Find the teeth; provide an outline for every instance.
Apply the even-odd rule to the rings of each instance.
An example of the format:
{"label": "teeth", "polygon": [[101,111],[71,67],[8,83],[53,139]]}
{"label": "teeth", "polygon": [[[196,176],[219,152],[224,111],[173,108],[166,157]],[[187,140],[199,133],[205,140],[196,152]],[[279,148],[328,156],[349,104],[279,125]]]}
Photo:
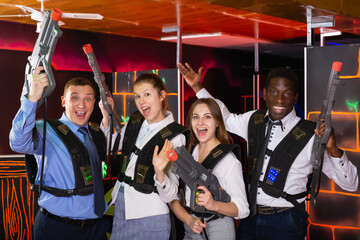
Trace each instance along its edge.
{"label": "teeth", "polygon": [[282,107],[273,106],[274,109],[280,110],[284,110],[286,108]]}
{"label": "teeth", "polygon": [[198,131],[207,130],[206,128],[198,128]]}
{"label": "teeth", "polygon": [[142,108],[142,110],[150,109],[148,108],[150,107],[146,107]]}

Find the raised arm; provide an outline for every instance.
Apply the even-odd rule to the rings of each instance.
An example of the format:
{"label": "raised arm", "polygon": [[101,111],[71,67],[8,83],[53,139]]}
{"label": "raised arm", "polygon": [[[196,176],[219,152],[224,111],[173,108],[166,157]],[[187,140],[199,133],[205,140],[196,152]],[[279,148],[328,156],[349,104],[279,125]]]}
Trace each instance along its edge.
{"label": "raised arm", "polygon": [[197,73],[193,70],[191,66],[187,63],[186,62],[184,66],[181,62],[177,66],[180,72],[183,76],[188,85],[193,89],[195,93],[199,92],[203,87],[201,83],[201,79],[203,71],[203,67],[200,67]]}
{"label": "raised arm", "polygon": [[49,85],[48,79],[46,74],[40,72],[45,68],[41,67],[36,68],[32,77],[32,81],[27,98],[24,96],[22,96],[21,101],[21,106],[15,117],[13,121],[12,128],[10,132],[9,140],[10,146],[14,152],[31,154],[36,153],[41,147],[40,135],[39,134],[34,138],[33,134],[33,130],[35,126],[35,122],[37,103],[41,98],[43,94],[45,87]]}
{"label": "raised arm", "polygon": [[[102,102],[102,100],[100,100],[99,103],[99,107],[101,111],[103,118],[101,124],[104,128],[107,128],[109,126],[110,122],[109,116],[107,111],[104,106]],[[106,93],[107,95],[107,101],[109,105],[110,105],[113,110],[114,108],[114,103],[113,98]]]}

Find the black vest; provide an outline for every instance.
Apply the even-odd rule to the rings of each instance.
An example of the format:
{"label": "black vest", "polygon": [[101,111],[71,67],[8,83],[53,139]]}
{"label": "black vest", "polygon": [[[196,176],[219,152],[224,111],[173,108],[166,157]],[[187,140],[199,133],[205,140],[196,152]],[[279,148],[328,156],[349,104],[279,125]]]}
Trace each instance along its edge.
{"label": "black vest", "polygon": [[[216,147],[212,149],[210,153],[209,153],[201,164],[207,169],[211,171],[215,168],[215,167],[219,162],[225,156],[231,151],[233,152],[238,160],[241,161],[241,149],[239,145],[235,144],[220,143]],[[220,216],[209,213],[202,214],[195,212],[193,212],[190,208],[186,206],[185,199],[185,193],[186,185],[182,179],[179,179],[179,192],[180,202],[181,204],[189,213],[199,217],[203,216],[204,217],[211,217],[211,221],[216,219]],[[206,221],[209,222],[209,220]]]}
{"label": "black vest", "polygon": [[[276,198],[282,197],[294,204],[294,198],[298,199],[307,196],[308,191],[300,194],[290,195],[283,191],[289,170],[296,158],[311,138],[313,136],[316,123],[302,119],[296,124],[296,125],[275,148],[274,151],[266,153],[271,156],[271,157],[266,170],[264,180],[260,184],[261,187],[266,194]],[[248,127],[248,142],[249,146],[248,163],[248,177],[247,181],[251,182],[252,173],[256,165],[258,155],[259,155],[261,146],[263,145],[266,125],[266,121],[264,121],[265,109],[260,109],[251,116]]]}
{"label": "black vest", "polygon": [[[118,178],[119,181],[124,182],[135,188],[137,191],[148,194],[156,191],[153,177],[155,173],[152,163],[153,152],[156,145],[159,145],[159,151],[161,150],[166,139],[170,140],[179,134],[184,134],[187,139],[189,132],[187,128],[174,122],[169,124],[153,136],[145,145],[142,149],[138,149],[135,145],[137,138],[144,120],[144,118],[137,110],[130,118],[125,131],[122,148],[121,169]],[[129,162],[130,157],[133,152],[138,155],[133,178],[125,175],[126,168]]]}
{"label": "black vest", "polygon": [[[92,170],[89,157],[88,152],[82,141],[64,124],[58,120],[48,120],[49,125],[53,128],[66,147],[70,155],[72,161],[75,179],[75,189],[61,189],[43,185],[41,189],[58,197],[69,197],[75,195],[79,195],[84,196],[92,194],[94,192],[93,187]],[[106,140],[103,133],[96,124],[89,123],[89,130],[99,154],[99,158],[105,160],[106,158]],[[26,155],[28,176],[30,183],[34,182],[37,170],[37,164],[34,168],[34,159],[33,155]],[[35,190],[38,190],[38,185],[34,185]],[[101,165],[101,162],[97,163]],[[28,170],[32,168],[34,170]]]}

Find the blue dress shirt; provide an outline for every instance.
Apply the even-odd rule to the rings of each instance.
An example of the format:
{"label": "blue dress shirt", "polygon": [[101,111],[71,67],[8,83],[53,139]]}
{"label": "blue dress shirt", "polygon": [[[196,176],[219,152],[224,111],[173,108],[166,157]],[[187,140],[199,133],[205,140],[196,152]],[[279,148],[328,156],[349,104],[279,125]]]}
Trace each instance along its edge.
{"label": "blue dress shirt", "polygon": [[[13,150],[20,153],[30,154],[34,155],[38,164],[38,172],[35,183],[39,184],[41,160],[42,156],[43,134],[43,121],[39,120],[35,122],[36,109],[37,103],[32,102],[25,97],[21,97],[21,106],[13,121],[12,128],[10,132],[10,145]],[[66,147],[51,126],[47,123],[45,154],[45,161],[43,179],[43,185],[63,189],[75,189],[75,180],[73,166],[71,158]],[[51,213],[62,217],[66,217],[74,219],[86,219],[99,218],[94,212],[94,198],[93,194],[86,196],[57,197],[43,190],[38,201],[39,206],[43,207]],[[84,138],[83,134],[77,131],[81,126],[76,125],[71,122],[64,113],[59,120],[66,125],[84,142]],[[36,125],[36,134],[33,138],[33,129]],[[83,126],[88,128],[88,123]]]}

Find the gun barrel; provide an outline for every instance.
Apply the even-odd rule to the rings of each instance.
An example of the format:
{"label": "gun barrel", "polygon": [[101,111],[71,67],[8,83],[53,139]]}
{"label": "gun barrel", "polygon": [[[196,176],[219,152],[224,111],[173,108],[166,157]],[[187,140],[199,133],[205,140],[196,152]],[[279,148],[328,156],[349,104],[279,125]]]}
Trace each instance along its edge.
{"label": "gun barrel", "polygon": [[83,51],[86,53],[84,54],[89,54],[93,52],[93,48],[92,48],[91,44],[87,44],[83,46]]}
{"label": "gun barrel", "polygon": [[343,64],[344,63],[340,62],[334,61],[332,66],[332,70],[337,72],[341,72]]}
{"label": "gun barrel", "polygon": [[58,22],[61,18],[62,14],[62,11],[58,9],[54,8],[51,13],[50,16],[51,19]]}

